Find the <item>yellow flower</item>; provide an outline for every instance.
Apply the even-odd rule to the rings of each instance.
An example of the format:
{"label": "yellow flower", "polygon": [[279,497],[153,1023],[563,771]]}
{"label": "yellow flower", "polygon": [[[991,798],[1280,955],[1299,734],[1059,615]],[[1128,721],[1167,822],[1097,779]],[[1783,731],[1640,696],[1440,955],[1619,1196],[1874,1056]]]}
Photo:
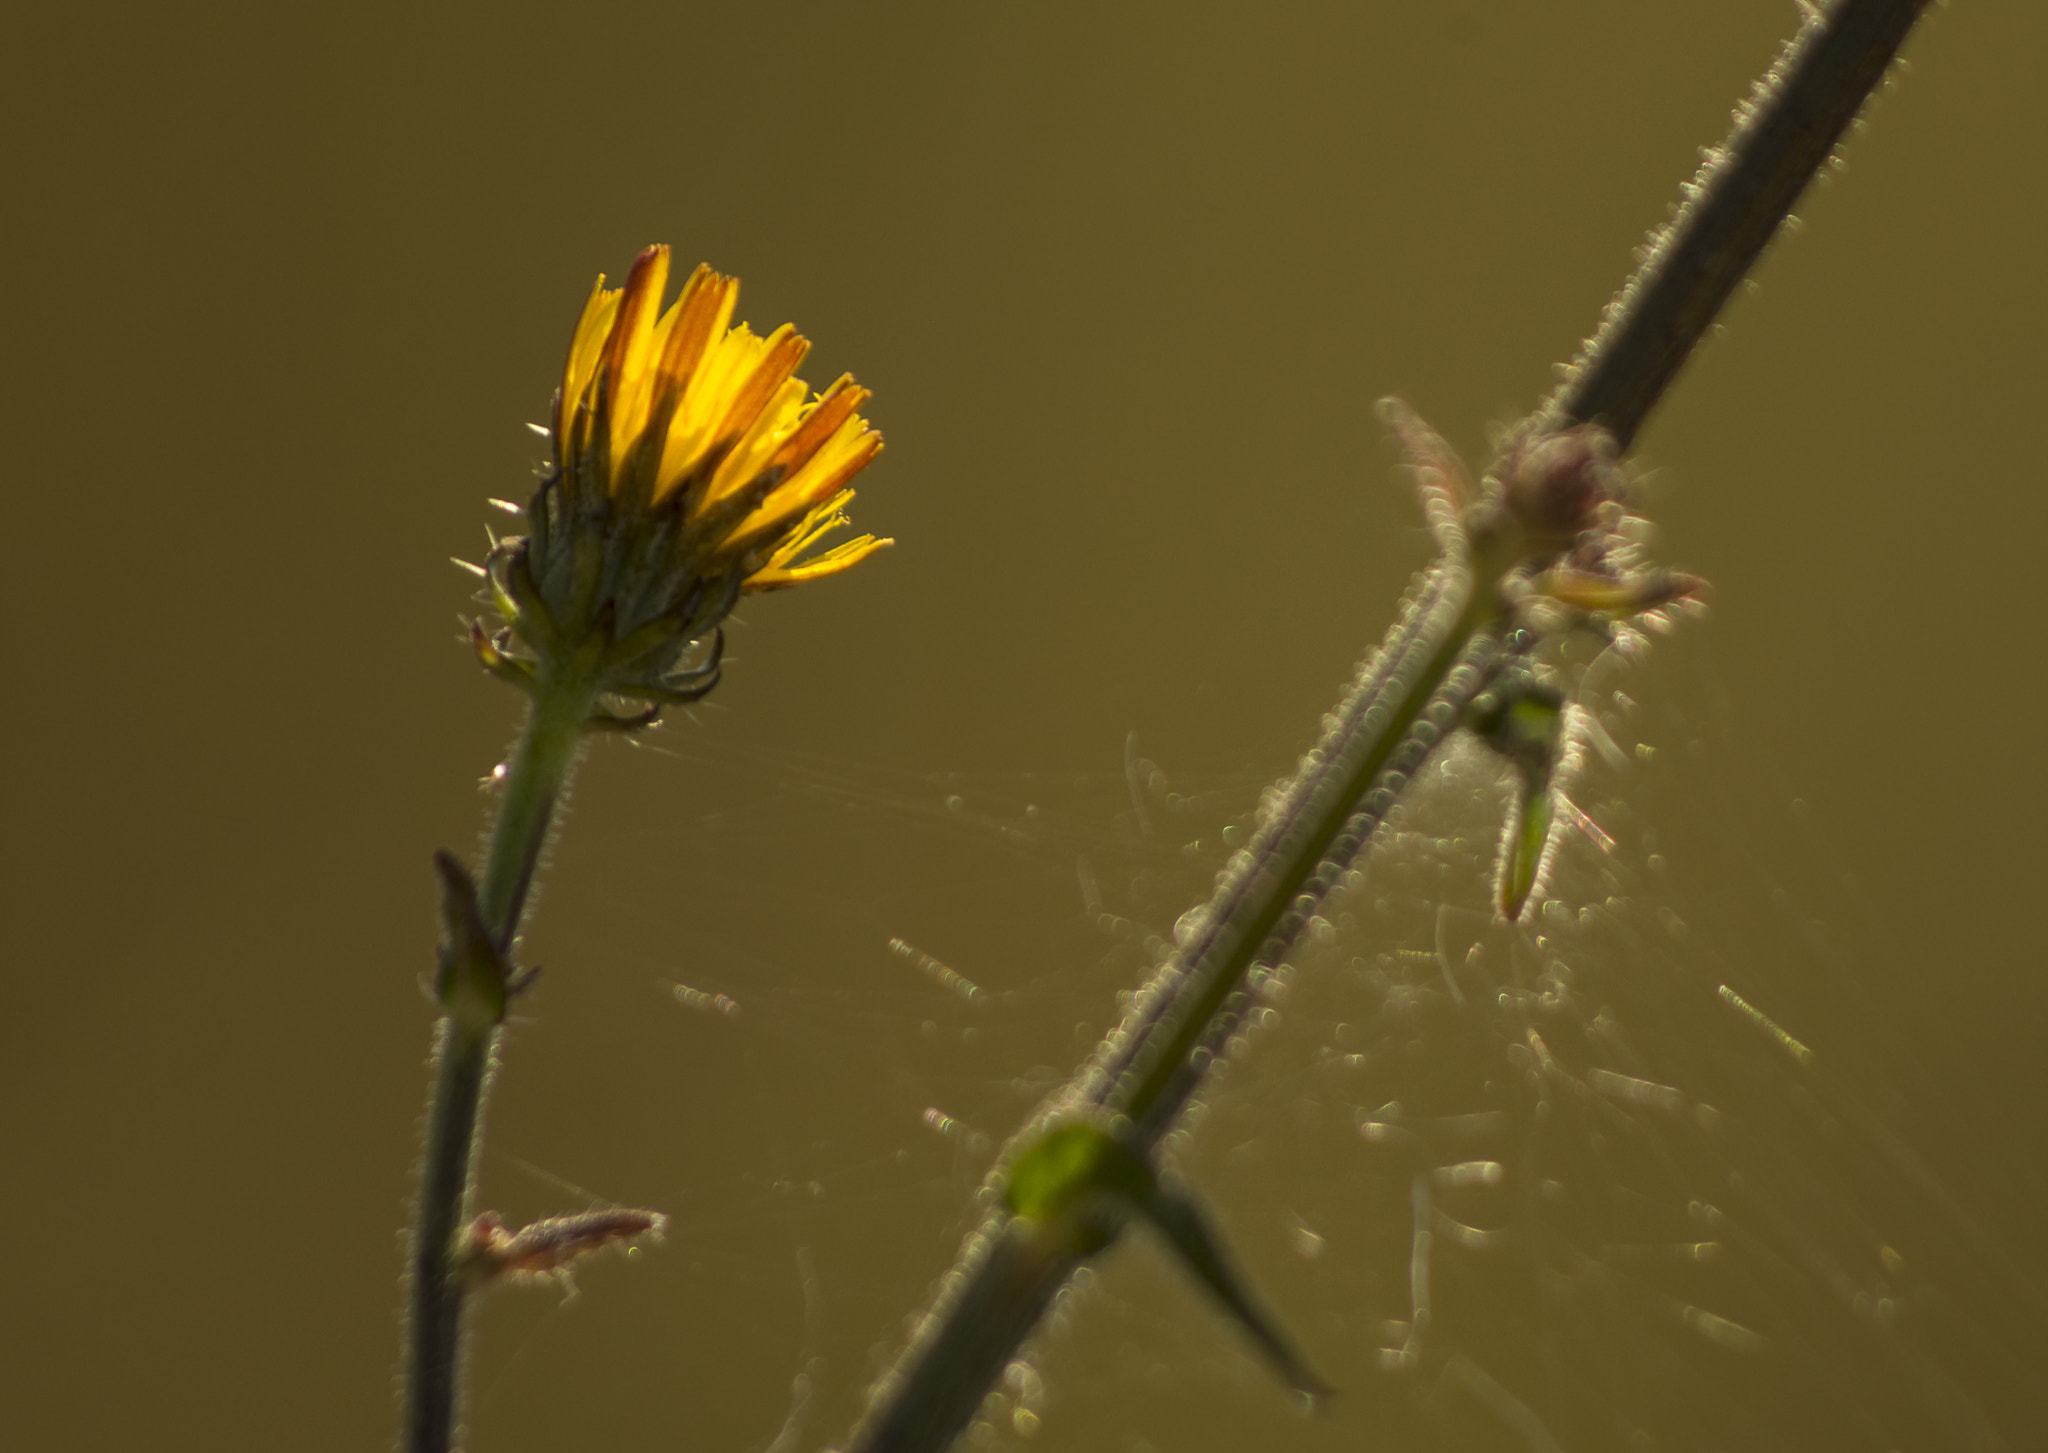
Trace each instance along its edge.
{"label": "yellow flower", "polygon": [[881,450],[882,440],[855,411],[870,395],[845,374],[814,400],[794,373],[810,345],[787,323],[764,338],[730,323],[739,283],[700,264],[675,304],[656,319],[670,265],[666,246],[643,251],[623,289],[607,290],[600,276],[578,324],[557,402],[553,429],[565,496],[601,495],[642,508],[680,507],[692,545],[707,562],[739,568],[749,592],[838,573],[891,542],[864,535],[804,561],[800,552],[846,520],[847,482]]}
{"label": "yellow flower", "polygon": [[[787,324],[762,338],[731,322],[739,283],[700,264],[666,313],[659,311],[670,268],[666,246],[643,251],[622,289],[608,290],[600,276],[577,325],[551,423],[555,465],[524,512],[528,534],[501,542],[486,568],[497,609],[509,624],[499,632],[471,631],[486,666],[533,690],[538,677],[577,682],[597,693],[661,703],[696,700],[717,680],[719,642],[713,633],[740,595],[839,573],[892,542],[863,535],[810,555],[821,538],[847,523],[848,482],[879,453],[883,441],[856,412],[870,395],[845,374],[816,398],[794,373],[810,345]],[[617,719],[599,710],[600,725],[637,725],[654,713]],[[713,635],[708,654],[690,648]]]}

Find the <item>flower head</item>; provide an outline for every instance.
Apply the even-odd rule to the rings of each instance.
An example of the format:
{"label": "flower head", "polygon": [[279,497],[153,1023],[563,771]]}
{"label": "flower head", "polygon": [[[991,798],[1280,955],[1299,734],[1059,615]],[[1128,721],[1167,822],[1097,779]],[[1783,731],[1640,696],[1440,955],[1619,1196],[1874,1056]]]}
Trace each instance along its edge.
{"label": "flower head", "polygon": [[815,398],[794,372],[810,345],[787,324],[763,337],[731,322],[739,283],[700,264],[665,314],[660,308],[670,268],[666,246],[643,251],[622,289],[607,289],[600,276],[576,327],[551,423],[554,465],[525,513],[529,532],[494,551],[489,572],[511,635],[473,633],[487,666],[516,678],[573,655],[602,691],[660,703],[694,699],[716,682],[716,659],[682,670],[689,648],[712,634],[739,596],[841,572],[891,542],[864,535],[809,554],[822,537],[845,524],[850,481],[883,447],[857,411],[870,394],[846,374]]}

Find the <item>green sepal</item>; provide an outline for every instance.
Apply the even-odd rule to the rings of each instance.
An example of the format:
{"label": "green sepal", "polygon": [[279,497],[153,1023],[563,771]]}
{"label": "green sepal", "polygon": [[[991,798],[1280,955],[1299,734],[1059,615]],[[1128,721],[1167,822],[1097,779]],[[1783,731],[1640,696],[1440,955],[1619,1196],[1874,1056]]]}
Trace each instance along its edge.
{"label": "green sepal", "polygon": [[698,701],[714,689],[720,680],[725,639],[721,628],[715,632],[711,649],[702,663],[686,670],[672,671],[654,681],[608,681],[606,690],[613,694],[663,705],[686,705]]}
{"label": "green sepal", "polygon": [[642,625],[611,645],[607,652],[604,667],[608,674],[629,670],[644,658],[661,652],[671,661],[691,643],[682,633],[690,623],[669,613]]}
{"label": "green sepal", "polygon": [[490,592],[493,607],[506,622],[511,623],[520,621],[524,614],[513,596],[506,588],[495,569],[486,569],[485,576]]}
{"label": "green sepal", "polygon": [[701,699],[717,684],[717,672],[713,671],[702,687],[683,690],[660,684],[621,683],[607,687],[607,693],[621,697],[649,702],[657,706],[691,704]]}
{"label": "green sepal", "polygon": [[534,673],[531,663],[507,654],[485,629],[481,621],[477,620],[470,624],[470,642],[480,662],[490,673],[531,694],[535,691]]}
{"label": "green sepal", "polygon": [[715,679],[716,662],[723,649],[722,635],[715,641],[711,659],[702,665],[679,672],[670,669],[682,655],[727,617],[743,592],[744,576],[737,571],[709,585],[700,580],[684,593],[676,605],[614,641],[606,654],[603,669],[608,678],[637,677],[680,688],[709,674]]}
{"label": "green sepal", "polygon": [[662,705],[656,704],[641,712],[630,715],[621,715],[600,707],[593,710],[580,726],[582,730],[588,732],[606,732],[630,734],[651,725],[659,719]]}
{"label": "green sepal", "polygon": [[530,562],[531,542],[513,540],[506,542],[498,559],[492,560],[490,578],[497,606],[516,632],[537,655],[550,659],[560,655],[564,648],[560,629],[532,574]]}
{"label": "green sepal", "polygon": [[589,630],[605,575],[605,550],[598,536],[590,530],[574,532],[571,547],[571,572],[568,590],[567,628],[581,635]]}

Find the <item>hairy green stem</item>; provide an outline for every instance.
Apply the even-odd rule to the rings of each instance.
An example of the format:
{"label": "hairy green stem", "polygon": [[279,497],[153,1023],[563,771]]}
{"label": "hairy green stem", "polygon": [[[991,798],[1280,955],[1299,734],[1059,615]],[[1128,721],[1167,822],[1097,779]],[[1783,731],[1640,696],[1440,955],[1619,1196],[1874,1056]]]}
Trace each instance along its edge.
{"label": "hairy green stem", "polygon": [[451,1447],[456,1426],[465,1304],[464,1290],[451,1264],[468,1205],[472,1160],[497,1030],[466,1025],[452,1014],[443,1016],[437,1027],[434,1054],[436,1070],[429,1111],[428,1139],[411,1246],[411,1282],[405,1446],[409,1453],[439,1453]]}
{"label": "hairy green stem", "polygon": [[[1255,961],[1278,959],[1327,890],[1338,882],[1409,780],[1515,647],[1504,641],[1490,578],[1475,594],[1466,563],[1452,552],[1435,567],[1247,852],[1234,862],[1199,922],[1072,1083],[1054,1096],[1005,1151],[1004,1164],[1057,1117],[1080,1110],[1125,1118],[1136,1147],[1149,1150],[1171,1128],[1240,1017],[1244,974]],[[1538,418],[1549,429],[1597,421],[1625,448],[1787,215],[1897,53],[1926,0],[1843,0],[1802,31],[1756,88],[1725,145],[1711,154],[1681,206]],[[940,1453],[962,1432],[1079,1261],[1039,1222],[994,1210],[963,1251],[940,1298],[881,1387],[849,1444],[854,1453]]]}
{"label": "hairy green stem", "polygon": [[509,951],[525,909],[554,816],[576,767],[596,693],[589,685],[572,679],[553,683],[543,671],[525,726],[507,769],[499,811],[485,857],[478,898],[484,919],[501,951]]}
{"label": "hairy green stem", "polygon": [[[407,1453],[445,1453],[453,1447],[460,1418],[466,1287],[457,1262],[461,1233],[468,1221],[485,1106],[493,1072],[502,1003],[492,1012],[479,1012],[474,1000],[456,991],[446,995],[434,1043],[434,1076],[420,1189],[410,1249],[410,1307],[404,1447]],[[542,677],[504,777],[499,812],[490,838],[477,895],[483,925],[499,962],[507,963],[555,816],[575,769],[596,692],[583,680]]]}

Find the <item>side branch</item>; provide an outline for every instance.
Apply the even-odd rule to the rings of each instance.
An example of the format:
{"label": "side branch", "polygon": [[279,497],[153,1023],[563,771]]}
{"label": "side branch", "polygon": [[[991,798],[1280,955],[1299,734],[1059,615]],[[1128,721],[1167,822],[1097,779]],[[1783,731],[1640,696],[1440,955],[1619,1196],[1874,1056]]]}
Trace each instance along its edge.
{"label": "side branch", "polygon": [[1606,308],[1600,328],[1540,413],[1549,427],[1599,422],[1626,451],[1642,423],[1819,170],[1894,58],[1928,0],[1842,0],[1802,29],[1736,112],[1735,129],[1684,188],[1685,200],[1670,224],[1656,237],[1640,267]]}

